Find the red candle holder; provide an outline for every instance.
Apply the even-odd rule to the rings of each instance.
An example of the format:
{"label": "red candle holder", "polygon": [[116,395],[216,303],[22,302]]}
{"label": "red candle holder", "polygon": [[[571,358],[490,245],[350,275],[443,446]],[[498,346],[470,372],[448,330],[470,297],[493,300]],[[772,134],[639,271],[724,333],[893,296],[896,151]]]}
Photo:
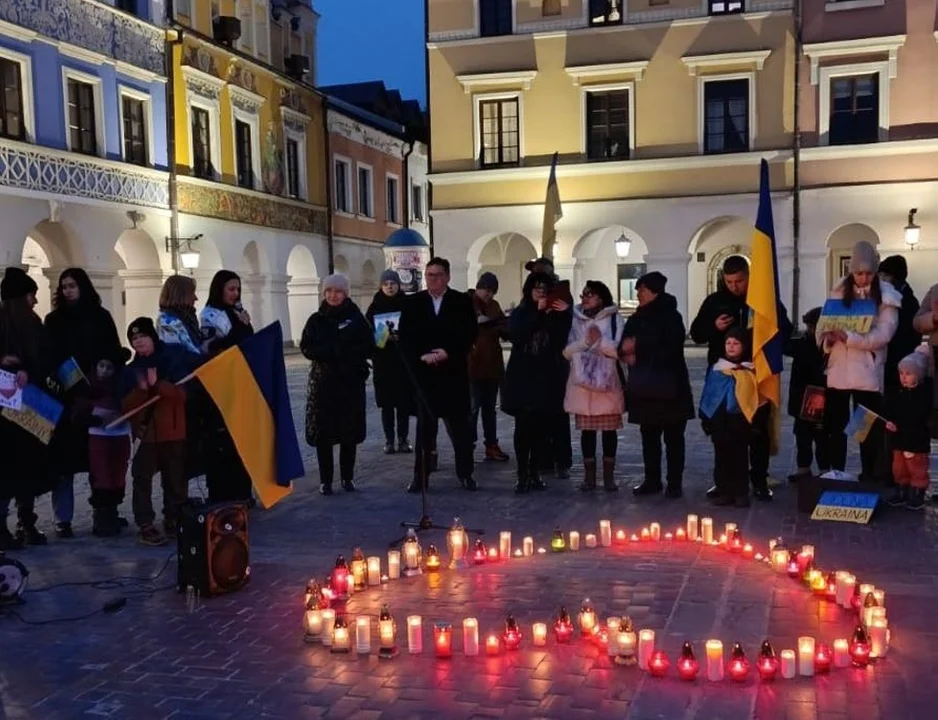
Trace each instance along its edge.
{"label": "red candle holder", "polygon": [[659,649],[654,651],[648,663],[648,670],[651,675],[659,678],[665,676],[670,666],[670,661],[665,651]]}
{"label": "red candle holder", "polygon": [[615,538],[616,544],[623,545],[627,543],[628,537],[625,531],[621,529],[616,531]]}
{"label": "red candle holder", "polygon": [[496,656],[500,654],[501,646],[498,636],[493,633],[487,636],[486,643],[486,654],[489,656]]}
{"label": "red candle holder", "polygon": [[511,614],[506,618],[505,629],[502,638],[506,651],[512,651],[517,650],[520,646],[522,638],[522,634],[519,626],[515,618]]}
{"label": "red candle holder", "polygon": [[675,539],[678,541],[686,541],[687,537],[686,532],[683,528],[678,528],[675,533]]}
{"label": "red candle holder", "polygon": [[764,681],[773,681],[779,670],[780,664],[773,647],[769,641],[765,640],[761,646],[757,665],[760,678]]}
{"label": "red candle holder", "polygon": [[646,542],[651,540],[650,530],[646,527],[641,529],[641,541]]}
{"label": "red candle holder", "polygon": [[488,562],[493,563],[498,562],[499,556],[498,549],[493,547],[488,550]]}
{"label": "red candle holder", "polygon": [[699,672],[699,663],[696,658],[690,642],[685,642],[682,647],[681,656],[677,663],[677,669],[679,677],[683,680],[687,681],[691,681],[695,680]]}
{"label": "red candle holder", "polygon": [[814,665],[816,674],[824,674],[829,672],[831,668],[833,659],[831,650],[827,644],[817,644],[815,651]]}
{"label": "red candle holder", "polygon": [[733,646],[727,668],[727,673],[733,681],[740,682],[745,681],[749,673],[750,665],[743,649],[740,643],[736,642]]}
{"label": "red candle holder", "polygon": [[574,631],[574,625],[565,607],[561,607],[558,616],[555,621],[554,626],[555,638],[558,643],[568,643],[572,638]]}
{"label": "red candle holder", "polygon": [[745,543],[742,548],[741,552],[743,557],[747,559],[752,559],[755,554],[753,546],[749,543]]}
{"label": "red candle holder", "polygon": [[487,559],[487,552],[485,544],[482,539],[477,539],[473,551],[472,560],[475,565],[481,565],[485,563]]}
{"label": "red candle holder", "polygon": [[437,658],[452,658],[452,626],[448,623],[436,623],[433,630],[435,653]]}
{"label": "red candle holder", "polygon": [[857,625],[848,648],[853,667],[864,668],[869,664],[870,660],[871,648],[869,638],[866,631],[862,625]]}
{"label": "red candle holder", "polygon": [[836,580],[836,575],[834,572],[830,572],[827,577],[826,582],[826,596],[828,600],[833,601],[836,599],[836,593],[837,589]]}
{"label": "red candle holder", "polygon": [[799,579],[803,576],[803,571],[801,571],[797,557],[791,552],[789,552],[789,558],[786,569],[788,577],[795,579]]}
{"label": "red candle holder", "polygon": [[351,576],[344,556],[339,555],[337,558],[331,577],[331,587],[335,599],[342,599],[347,598],[350,588]]}
{"label": "red candle holder", "polygon": [[803,552],[799,552],[796,557],[800,571],[803,575],[811,563],[813,559],[813,555]]}

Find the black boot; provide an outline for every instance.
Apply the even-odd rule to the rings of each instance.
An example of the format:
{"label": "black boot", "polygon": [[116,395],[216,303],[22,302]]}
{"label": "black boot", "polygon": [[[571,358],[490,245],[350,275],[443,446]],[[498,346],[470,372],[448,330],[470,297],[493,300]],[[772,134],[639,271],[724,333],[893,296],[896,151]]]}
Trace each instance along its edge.
{"label": "black boot", "polygon": [[905,505],[906,509],[911,510],[920,510],[924,509],[925,503],[925,490],[918,488],[910,488],[908,492],[908,498]]}
{"label": "black boot", "polygon": [[615,457],[607,458],[603,457],[603,487],[606,492],[617,492],[619,489],[614,479]]}
{"label": "black boot", "polygon": [[18,536],[14,536],[9,530],[5,522],[0,525],[0,552],[4,551],[19,550],[23,549],[24,545]]}
{"label": "black boot", "polygon": [[332,487],[332,482],[321,482],[319,488],[319,492],[321,495],[328,496],[333,494]]}
{"label": "black boot", "polygon": [[683,494],[682,487],[682,478],[675,478],[670,480],[669,478],[665,492],[665,497],[669,499],[676,499],[681,498]]}
{"label": "black boot", "polygon": [[351,478],[347,479],[342,479],[342,488],[347,492],[355,492],[357,489],[352,479]]}
{"label": "black boot", "polygon": [[903,485],[896,485],[893,489],[886,501],[887,504],[892,507],[900,507],[905,505],[909,495],[908,491],[910,487]]}
{"label": "black boot", "polygon": [[42,546],[47,544],[48,540],[47,536],[36,528],[35,521],[25,524],[17,524],[16,537],[26,546]]}
{"label": "black boot", "polygon": [[590,492],[596,490],[596,483],[597,471],[595,458],[591,458],[587,459],[584,459],[584,478],[578,487],[582,492]]}
{"label": "black boot", "polygon": [[541,491],[546,490],[547,486],[543,480],[542,476],[538,467],[538,463],[536,461],[531,463],[529,477],[530,489],[537,491]]}
{"label": "black boot", "polygon": [[643,496],[654,495],[661,493],[663,487],[660,479],[657,480],[646,477],[642,483],[632,488],[633,495],[637,497]]}
{"label": "black boot", "polygon": [[517,473],[517,481],[514,490],[515,494],[524,494],[528,492],[530,488],[530,482],[528,468],[519,466]]}

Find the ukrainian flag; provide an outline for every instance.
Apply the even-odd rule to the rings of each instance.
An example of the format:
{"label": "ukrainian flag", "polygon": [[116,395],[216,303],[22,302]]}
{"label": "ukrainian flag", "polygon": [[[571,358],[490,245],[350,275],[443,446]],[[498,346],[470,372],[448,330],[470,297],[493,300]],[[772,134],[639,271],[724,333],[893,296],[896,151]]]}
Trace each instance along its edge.
{"label": "ukrainian flag", "polygon": [[879,416],[862,405],[857,405],[853,412],[847,425],[844,430],[845,435],[854,437],[857,443],[861,444],[865,442],[868,436]]}
{"label": "ukrainian flag", "polygon": [[223,352],[197,369],[192,377],[198,378],[216,405],[226,425],[262,505],[268,509],[292,492],[292,481],[305,475],[289,399],[283,352],[283,337],[281,323],[277,322],[264,328],[238,345]]}
{"label": "ukrainian flag", "polygon": [[552,160],[546,196],[542,233],[542,257],[553,258],[553,246],[556,240],[556,224],[563,216],[560,195],[556,175],[556,167],[559,154],[555,152]]}
{"label": "ukrainian flag", "polygon": [[761,162],[759,200],[753,239],[747,302],[752,314],[752,348],[756,379],[760,396],[767,399],[772,405],[773,419],[769,422],[772,429],[772,455],[777,454],[781,400],[781,375],[783,368],[783,340],[780,330],[780,324],[783,314],[779,294],[778,267],[770,189],[768,163],[764,158]]}

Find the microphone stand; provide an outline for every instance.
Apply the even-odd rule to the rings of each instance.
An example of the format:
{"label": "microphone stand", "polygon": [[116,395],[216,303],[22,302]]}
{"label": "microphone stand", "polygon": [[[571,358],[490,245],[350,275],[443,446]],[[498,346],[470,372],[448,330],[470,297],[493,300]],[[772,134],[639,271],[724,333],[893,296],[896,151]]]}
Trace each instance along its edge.
{"label": "microphone stand", "polygon": [[[438,525],[433,522],[429,514],[427,496],[429,473],[427,467],[427,453],[424,434],[426,433],[427,421],[434,417],[419,381],[401,345],[398,334],[391,325],[389,329],[395,338],[388,341],[393,343],[410,382],[415,392],[417,403],[417,443],[419,450],[417,461],[418,480],[421,488],[421,516],[418,522],[408,521],[402,521],[400,526],[406,530],[412,529],[417,533],[433,530],[450,531],[449,527]],[[390,548],[398,547],[408,535],[406,534],[388,543]],[[483,530],[464,528],[467,534],[485,535]]]}

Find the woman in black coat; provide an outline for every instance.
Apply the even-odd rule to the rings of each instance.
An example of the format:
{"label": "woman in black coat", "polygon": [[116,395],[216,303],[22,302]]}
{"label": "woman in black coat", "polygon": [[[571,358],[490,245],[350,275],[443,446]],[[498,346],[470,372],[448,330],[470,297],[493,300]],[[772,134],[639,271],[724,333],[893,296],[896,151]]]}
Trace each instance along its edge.
{"label": "woman in black coat", "polygon": [[317,312],[310,316],[303,331],[301,345],[302,354],[311,361],[306,412],[306,442],[316,448],[320,475],[320,494],[331,495],[334,472],[333,446],[339,444],[340,473],[343,489],[350,492],[355,490],[353,479],[357,445],[363,442],[366,435],[365,384],[369,373],[368,360],[374,353],[374,340],[372,330],[357,306],[349,298],[349,283],[345,275],[335,274],[323,280],[324,300]]}
{"label": "woman in black coat", "polygon": [[[384,347],[376,348],[373,358],[374,376],[373,380],[376,403],[381,410],[382,424],[385,436],[384,454],[409,453],[414,450],[409,441],[409,417],[416,414],[413,385],[403,364],[401,352],[397,345],[399,326],[390,334]],[[375,315],[396,314],[400,317],[407,299],[401,288],[400,276],[394,270],[385,270],[381,276],[381,288],[375,295],[365,315],[374,330]]]}
{"label": "woman in black coat", "polygon": [[518,463],[516,493],[524,493],[531,489],[540,490],[546,488],[539,474],[539,451],[551,429],[549,419],[562,412],[567,378],[566,362],[562,353],[567,343],[572,320],[572,311],[568,304],[548,301],[548,295],[555,284],[551,275],[533,272],[526,279],[521,303],[512,312],[509,319],[509,337],[512,344],[502,394],[502,410],[515,418],[514,447]]}
{"label": "woman in black coat", "polygon": [[629,423],[640,425],[645,480],[632,490],[635,496],[656,494],[662,491],[661,443],[664,438],[667,463],[667,498],[679,498],[682,494],[682,478],[685,461],[685,423],[694,417],[694,406],[687,365],[684,356],[685,327],[674,297],[664,291],[668,279],[660,272],[651,272],[640,277],[636,285],[640,305],[625,325],[620,353],[629,368],[629,374],[626,391],[626,404]]}
{"label": "woman in black coat", "polygon": [[[112,315],[102,305],[101,299],[84,269],[68,268],[61,273],[53,299],[53,310],[45,317],[45,326],[51,341],[57,365],[73,357],[86,379],[94,378],[96,361],[105,354],[117,354],[122,345]],[[50,452],[55,461],[54,472],[59,476],[51,497],[56,524],[56,535],[61,538],[73,538],[72,522],[74,511],[74,474],[89,472],[87,428],[74,424],[70,421],[75,399],[89,388],[87,380],[69,389],[62,389],[65,409],[53,439]]]}

